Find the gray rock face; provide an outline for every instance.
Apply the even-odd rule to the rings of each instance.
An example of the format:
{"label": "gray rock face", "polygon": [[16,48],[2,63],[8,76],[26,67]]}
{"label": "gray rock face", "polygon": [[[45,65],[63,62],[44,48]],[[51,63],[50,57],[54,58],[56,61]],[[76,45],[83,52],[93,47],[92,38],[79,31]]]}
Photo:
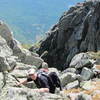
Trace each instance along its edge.
{"label": "gray rock face", "polygon": [[72,73],[76,73],[76,69],[74,68],[68,68],[61,73],[64,73],[71,72]]}
{"label": "gray rock face", "polygon": [[92,86],[91,81],[90,79],[90,81],[84,81],[80,83],[80,86],[82,89],[89,90],[94,87]]}
{"label": "gray rock face", "polygon": [[70,66],[71,67],[77,68],[75,69],[81,68],[85,66],[91,66],[92,64],[90,61],[89,56],[85,53],[82,53],[75,55],[71,61]]}
{"label": "gray rock face", "polygon": [[[41,94],[37,92],[34,92],[30,89],[23,89],[25,90],[16,88],[11,88],[10,90],[10,87],[8,91],[9,99],[10,100],[22,100],[23,97],[23,100],[31,100],[29,99],[34,100],[42,100],[40,99],[47,100],[53,100],[57,99],[58,100],[62,100],[60,96],[55,95],[51,94],[44,94],[46,93],[42,94],[44,93]],[[51,98],[51,99],[48,98],[52,97]],[[27,93],[27,91],[28,91],[28,92]],[[21,94],[23,95],[20,95]]]}
{"label": "gray rock face", "polygon": [[[13,38],[13,35],[11,31],[7,25],[5,23],[1,22],[0,23],[0,55],[7,56],[13,56],[11,55],[17,56],[20,60],[22,62],[28,64],[39,66],[41,65],[43,61],[39,56],[39,55],[35,53],[31,53],[31,52],[25,49],[21,46],[21,43],[20,43],[16,40]],[[11,59],[8,59],[8,61],[10,64],[10,66],[15,66],[14,59],[12,62]]]}
{"label": "gray rock face", "polygon": [[16,41],[18,40],[13,39],[12,42],[13,45],[11,46],[14,54],[15,56],[19,56],[18,57],[22,63],[28,64],[31,65],[36,65],[38,67],[42,64],[43,60],[37,55],[39,54],[32,53],[28,50],[24,49],[21,45],[20,42]]}
{"label": "gray rock face", "polygon": [[64,74],[60,77],[62,86],[64,86],[71,82],[72,82],[76,80],[76,74],[72,73],[68,72],[70,73],[66,73]]}
{"label": "gray rock face", "polygon": [[90,95],[84,94],[80,94],[80,96],[79,94],[75,100],[92,100],[92,97]]}
{"label": "gray rock face", "polygon": [[36,65],[38,68],[43,62],[43,60],[37,55],[39,54],[32,53],[28,50],[24,49],[21,45],[17,40],[13,40],[14,45],[13,46],[12,48],[15,56],[19,56],[18,57],[21,61],[23,63],[31,65]]}
{"label": "gray rock face", "polygon": [[9,65],[11,70],[15,68],[14,67],[16,66],[16,63],[17,57],[13,56],[9,57],[6,58],[6,59]]}
{"label": "gray rock face", "polygon": [[13,51],[11,50],[7,44],[6,40],[0,36],[0,55],[2,55],[6,57],[7,56],[11,56],[13,53]]}
{"label": "gray rock face", "polygon": [[12,57],[13,53],[13,52],[11,48],[9,48],[9,46],[7,44],[6,40],[0,36],[0,71],[10,70],[11,69],[16,65],[16,61],[14,57],[13,55]]}
{"label": "gray rock face", "polygon": [[84,80],[88,80],[92,78],[93,78],[94,73],[91,71],[92,70],[85,67],[82,69],[81,75]]}
{"label": "gray rock face", "polygon": [[79,82],[77,80],[75,81],[70,83],[64,88],[68,89],[77,88],[79,86]]}
{"label": "gray rock face", "polygon": [[5,100],[69,100],[67,97],[65,98],[59,95],[46,93],[41,93],[35,92],[31,89],[24,88],[26,89],[21,88],[17,88],[11,87],[13,88],[10,87],[6,89],[6,93],[4,95],[6,96],[1,96],[0,99]]}
{"label": "gray rock face", "polygon": [[62,70],[65,69],[70,62],[73,56],[78,53],[80,52],[95,51],[99,51],[100,49],[100,33],[99,29],[100,25],[100,10],[99,12],[100,6],[100,1],[95,2],[89,1],[90,2],[78,3],[76,6],[72,7],[66,12],[62,15],[58,23],[48,32],[48,36],[47,37],[41,44],[41,46],[38,51],[37,51],[39,55],[46,51],[48,52],[46,56],[42,57],[45,61],[46,62],[51,66],[57,67],[57,68]]}
{"label": "gray rock face", "polygon": [[0,72],[6,71],[11,69],[10,68],[10,67],[5,57],[0,55]]}
{"label": "gray rock face", "polygon": [[22,60],[23,63],[31,65],[34,65],[38,67],[43,63],[43,60],[39,57],[35,57],[31,55],[27,55],[26,54],[25,59]]}
{"label": "gray rock face", "polygon": [[10,43],[12,39],[13,38],[12,33],[8,26],[7,27],[7,23],[6,25],[5,23],[1,21],[0,24],[0,36],[1,36],[6,40],[8,45],[10,46]]}

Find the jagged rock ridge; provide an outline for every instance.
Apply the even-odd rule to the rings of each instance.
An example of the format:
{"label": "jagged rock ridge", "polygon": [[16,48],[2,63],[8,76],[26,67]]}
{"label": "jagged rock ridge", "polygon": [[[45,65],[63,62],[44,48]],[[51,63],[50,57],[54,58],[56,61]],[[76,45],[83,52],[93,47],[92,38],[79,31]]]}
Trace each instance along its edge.
{"label": "jagged rock ridge", "polygon": [[[47,51],[47,54],[42,57],[49,65],[50,66],[52,66],[62,70],[66,68],[69,64],[71,60],[74,55],[81,52],[94,51],[99,51],[100,49],[100,13],[100,1],[96,1],[94,2],[90,1],[88,2],[78,3],[76,6],[72,7],[62,15],[58,23],[59,24],[54,25],[52,29],[46,33],[48,34],[48,35],[46,39],[42,42],[40,47],[38,51],[36,52],[40,55]],[[32,49],[33,48],[29,49],[32,50]]]}

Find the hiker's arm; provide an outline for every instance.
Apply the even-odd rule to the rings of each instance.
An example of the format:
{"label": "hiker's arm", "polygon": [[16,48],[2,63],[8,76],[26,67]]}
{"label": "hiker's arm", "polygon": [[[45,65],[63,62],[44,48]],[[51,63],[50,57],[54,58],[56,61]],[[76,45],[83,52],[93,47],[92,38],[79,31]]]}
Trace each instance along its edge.
{"label": "hiker's arm", "polygon": [[20,82],[16,85],[20,86],[22,83],[23,85],[27,83],[27,80],[25,80]]}
{"label": "hiker's arm", "polygon": [[39,89],[34,89],[34,91],[39,92],[49,92],[49,89],[47,88],[41,88]]}
{"label": "hiker's arm", "polygon": [[19,87],[22,83],[23,85],[26,84],[28,82],[32,81],[32,80],[29,76],[27,79],[18,83],[18,85]]}
{"label": "hiker's arm", "polygon": [[39,91],[42,92],[49,92],[49,89],[47,88],[40,88]]}

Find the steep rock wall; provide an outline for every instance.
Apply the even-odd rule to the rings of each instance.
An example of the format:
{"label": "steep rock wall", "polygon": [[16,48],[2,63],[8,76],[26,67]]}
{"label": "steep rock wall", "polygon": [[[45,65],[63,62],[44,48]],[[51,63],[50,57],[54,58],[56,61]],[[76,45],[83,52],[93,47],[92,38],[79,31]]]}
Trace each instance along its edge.
{"label": "steep rock wall", "polygon": [[48,32],[47,33],[48,35],[46,39],[42,42],[40,47],[38,51],[36,52],[40,55],[47,51],[47,54],[41,57],[49,64],[49,66],[53,67],[57,67],[57,68],[62,70],[66,68],[69,64],[71,60],[74,55],[81,52],[94,51],[99,51],[100,49],[100,13],[100,1],[94,1],[96,2],[88,1],[87,2],[79,3],[75,6],[70,8],[68,11],[64,12],[64,13],[59,20],[58,24],[54,25],[52,29]]}

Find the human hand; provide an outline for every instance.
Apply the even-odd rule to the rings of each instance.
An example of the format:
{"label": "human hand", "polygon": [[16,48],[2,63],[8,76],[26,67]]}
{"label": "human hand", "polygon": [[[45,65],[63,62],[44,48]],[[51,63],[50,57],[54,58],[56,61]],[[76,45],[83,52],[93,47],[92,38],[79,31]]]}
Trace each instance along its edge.
{"label": "human hand", "polygon": [[22,85],[18,82],[17,81],[15,86],[17,87],[20,87]]}

